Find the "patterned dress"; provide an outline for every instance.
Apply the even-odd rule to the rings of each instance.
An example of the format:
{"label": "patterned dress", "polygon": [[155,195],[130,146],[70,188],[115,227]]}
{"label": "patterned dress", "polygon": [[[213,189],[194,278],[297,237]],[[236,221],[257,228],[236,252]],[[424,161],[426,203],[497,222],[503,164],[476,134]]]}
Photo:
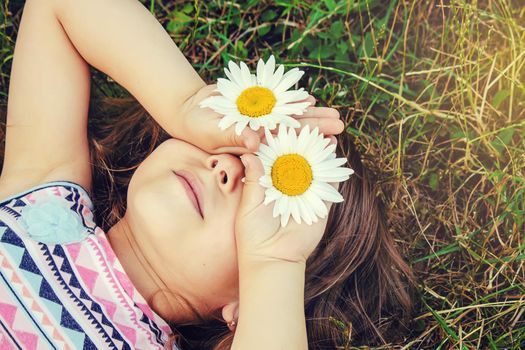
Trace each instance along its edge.
{"label": "patterned dress", "polygon": [[163,349],[171,329],[166,322],[150,308],[131,282],[111,247],[103,230],[94,223],[93,204],[86,190],[78,184],[66,181],[55,181],[36,186],[16,195],[0,200],[0,349]]}

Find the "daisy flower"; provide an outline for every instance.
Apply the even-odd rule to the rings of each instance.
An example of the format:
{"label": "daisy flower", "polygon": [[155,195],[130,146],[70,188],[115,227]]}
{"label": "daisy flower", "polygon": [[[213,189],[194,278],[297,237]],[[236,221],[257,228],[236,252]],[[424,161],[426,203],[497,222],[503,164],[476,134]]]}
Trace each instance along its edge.
{"label": "daisy flower", "polygon": [[223,68],[228,79],[219,78],[217,82],[217,90],[223,95],[219,96],[211,96],[199,103],[202,108],[208,107],[219,113],[224,115],[219,122],[219,127],[223,130],[235,124],[235,131],[238,136],[247,125],[253,130],[257,130],[261,127],[273,130],[279,122],[290,127],[300,127],[300,123],[290,115],[302,115],[306,108],[310,106],[310,102],[297,102],[308,98],[308,92],[301,88],[297,90],[289,90],[305,73],[296,67],[284,73],[284,68],[281,64],[275,71],[275,59],[272,54],[266,63],[262,59],[258,60],[256,75],[250,73],[249,69],[244,62],[240,62],[240,67],[231,60],[228,65],[229,69]]}
{"label": "daisy flower", "polygon": [[257,154],[264,166],[265,174],[259,179],[259,183],[266,188],[264,204],[266,205],[274,201],[273,216],[281,215],[281,227],[288,223],[290,215],[299,225],[303,221],[310,225],[328,214],[327,205],[322,201],[340,202],[344,200],[341,194],[330,184],[347,180],[354,172],[353,168],[339,167],[347,162],[347,158],[336,158],[335,152],[336,144],[329,145],[330,139],[319,133],[317,126],[312,132],[307,124],[298,136],[293,128],[288,129],[280,124],[276,140],[268,130],[264,130],[268,146],[262,143]]}

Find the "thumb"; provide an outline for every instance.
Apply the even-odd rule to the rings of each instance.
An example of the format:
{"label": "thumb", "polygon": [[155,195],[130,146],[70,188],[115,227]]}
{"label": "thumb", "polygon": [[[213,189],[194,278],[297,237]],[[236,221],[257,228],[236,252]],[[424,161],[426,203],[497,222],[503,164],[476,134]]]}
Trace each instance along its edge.
{"label": "thumb", "polygon": [[260,138],[259,134],[250,128],[246,126],[243,131],[239,134],[234,130],[236,129],[232,127],[222,133],[228,138],[224,141],[231,146],[234,146],[246,148],[250,152],[255,152],[258,150],[260,142]]}
{"label": "thumb", "polygon": [[236,134],[232,128],[220,131],[217,139],[215,132],[211,137],[215,140],[219,140],[220,147],[214,148],[213,153],[230,153],[239,155],[258,151],[261,140],[261,135],[249,128],[245,128],[240,135]]}
{"label": "thumb", "polygon": [[[216,140],[215,144],[221,145],[213,150],[214,153],[230,153],[239,155],[241,154],[254,152],[258,151],[261,140],[261,135],[250,128],[246,128],[239,134],[235,133],[235,128],[231,127],[224,130],[216,129],[210,137],[214,140]],[[217,130],[219,131],[217,136]]]}
{"label": "thumb", "polygon": [[241,160],[245,168],[245,178],[240,207],[244,213],[249,213],[263,203],[265,196],[265,188],[259,183],[259,179],[264,175],[264,169],[261,160],[253,154],[245,154],[241,156]]}

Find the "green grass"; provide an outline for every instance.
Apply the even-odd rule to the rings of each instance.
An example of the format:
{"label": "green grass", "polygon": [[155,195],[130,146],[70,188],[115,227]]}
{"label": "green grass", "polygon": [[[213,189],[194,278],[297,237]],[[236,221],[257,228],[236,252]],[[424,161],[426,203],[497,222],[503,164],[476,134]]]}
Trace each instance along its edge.
{"label": "green grass", "polygon": [[[246,61],[253,67],[258,57],[267,57],[272,53],[288,67],[299,66],[307,73],[299,83],[317,97],[319,104],[337,107],[364,156],[366,164],[380,174],[384,197],[390,208],[392,233],[419,278],[419,292],[415,319],[409,330],[399,330],[388,347],[408,349],[525,349],[525,64],[525,2],[516,0],[468,1],[335,1],[276,1],[272,3],[252,0],[243,2],[141,0],[161,22],[201,75],[210,82],[223,75],[222,68],[229,59]],[[0,99],[6,103],[14,39],[23,2],[10,0],[1,10]],[[98,72],[94,72],[93,94],[119,96],[127,94],[119,86]]]}

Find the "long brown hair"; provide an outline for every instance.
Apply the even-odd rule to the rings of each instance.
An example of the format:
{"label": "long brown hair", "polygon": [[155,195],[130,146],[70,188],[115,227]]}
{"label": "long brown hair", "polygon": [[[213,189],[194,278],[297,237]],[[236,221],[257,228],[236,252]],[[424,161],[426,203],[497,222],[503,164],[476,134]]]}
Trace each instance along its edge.
{"label": "long brown hair", "polygon": [[[363,165],[359,154],[349,135],[343,132],[338,138],[338,156],[345,156],[356,173],[340,185],[340,191],[346,201],[332,205],[324,236],[307,261],[305,283],[305,311],[309,349],[333,349],[364,341],[369,344],[378,340],[386,344],[383,334],[391,325],[383,320],[405,321],[411,313],[412,307],[410,286],[414,283],[413,274],[397,250],[387,226],[387,218],[384,206],[378,195],[378,188],[371,173]],[[133,97],[121,98],[103,97],[92,101],[90,108],[89,133],[93,178],[92,200],[95,206],[95,218],[99,226],[106,232],[125,214],[127,187],[134,171],[145,157],[153,151],[155,147],[170,137]],[[206,349],[221,350],[230,349],[234,335],[216,313],[206,320],[199,320],[200,324],[172,326],[174,332],[167,345],[171,348],[171,343],[176,342],[182,349]],[[5,123],[0,136],[4,139]],[[5,107],[2,115],[5,122]]]}

